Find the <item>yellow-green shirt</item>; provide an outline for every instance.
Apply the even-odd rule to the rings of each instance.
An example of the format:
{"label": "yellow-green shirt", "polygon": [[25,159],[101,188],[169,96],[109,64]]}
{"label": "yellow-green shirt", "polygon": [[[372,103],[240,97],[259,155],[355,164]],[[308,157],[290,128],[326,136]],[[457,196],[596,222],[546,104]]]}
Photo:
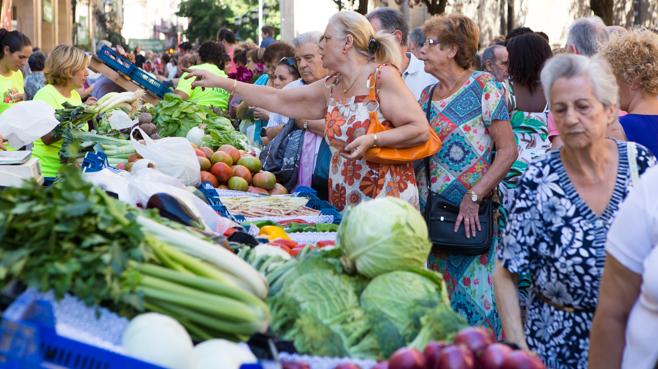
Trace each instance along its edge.
{"label": "yellow-green shirt", "polygon": [[[49,145],[45,144],[41,139],[37,139],[34,143],[32,154],[34,157],[38,158],[41,168],[44,177],[56,177],[61,164],[59,156],[59,152],[62,146],[62,140],[57,141]],[[62,95],[53,85],[49,84],[39,90],[35,95],[33,101],[42,101],[50,105],[55,109],[59,109],[63,108],[63,103],[67,102],[72,105],[77,106],[82,104],[81,98],[76,90],[71,90],[71,97],[67,98]]]}
{"label": "yellow-green shirt", "polygon": [[[186,93],[189,97],[187,100],[201,105],[218,107],[226,111],[227,109],[230,95],[228,91],[220,88],[207,88],[203,89],[199,87],[192,88],[192,84],[195,79],[185,79],[188,73],[184,73],[179,80],[176,90]],[[205,70],[222,77],[227,77],[226,73],[213,64],[206,63],[190,67],[189,69]]]}
{"label": "yellow-green shirt", "polygon": [[13,104],[17,102],[16,98],[18,94],[24,94],[24,79],[23,75],[21,71],[14,71],[8,76],[0,75],[0,113],[4,112],[7,109]]}

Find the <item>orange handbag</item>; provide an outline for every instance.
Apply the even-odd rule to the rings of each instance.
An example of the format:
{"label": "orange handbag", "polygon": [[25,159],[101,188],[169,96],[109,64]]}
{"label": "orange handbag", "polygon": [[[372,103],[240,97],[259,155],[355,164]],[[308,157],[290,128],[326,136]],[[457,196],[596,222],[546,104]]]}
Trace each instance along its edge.
{"label": "orange handbag", "polygon": [[[441,149],[442,143],[439,137],[429,124],[429,111],[432,109],[428,109],[426,116],[428,123],[428,129],[429,139],[424,143],[416,146],[405,148],[373,147],[367,150],[364,156],[367,161],[382,164],[402,164],[422,159],[435,154]],[[377,109],[372,109],[369,113],[369,124],[367,134],[377,134],[392,129],[384,125],[378,120]],[[376,79],[374,73],[370,78],[370,86],[368,98],[369,104],[374,103],[378,105],[376,90]],[[381,72],[381,65],[376,72],[378,76]]]}

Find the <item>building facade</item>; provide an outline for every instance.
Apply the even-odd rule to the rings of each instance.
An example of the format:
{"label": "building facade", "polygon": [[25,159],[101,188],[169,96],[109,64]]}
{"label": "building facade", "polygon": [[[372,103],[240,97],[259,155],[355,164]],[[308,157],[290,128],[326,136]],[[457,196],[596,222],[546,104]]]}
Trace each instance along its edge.
{"label": "building facade", "polygon": [[21,31],[29,37],[33,45],[42,49],[47,52],[51,50],[56,46],[60,44],[71,44],[73,40],[73,16],[71,0],[2,0],[3,3],[7,1],[11,3],[9,7],[11,10],[12,28]]}

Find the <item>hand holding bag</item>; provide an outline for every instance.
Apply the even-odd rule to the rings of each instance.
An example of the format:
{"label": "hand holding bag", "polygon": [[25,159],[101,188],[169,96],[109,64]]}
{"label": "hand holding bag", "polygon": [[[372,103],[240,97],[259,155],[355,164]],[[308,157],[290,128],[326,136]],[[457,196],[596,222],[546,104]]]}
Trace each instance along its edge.
{"label": "hand holding bag", "polygon": [[[416,146],[405,148],[375,147],[368,149],[364,156],[367,161],[383,164],[402,164],[425,158],[433,155],[440,150],[442,144],[440,139],[434,130],[428,125],[428,129],[429,139],[424,143]],[[377,109],[371,108],[369,114],[369,124],[367,134],[378,134],[393,129],[383,125],[378,118]],[[379,76],[383,65],[379,65],[374,73],[369,80],[369,93],[368,97],[369,105],[378,106],[378,101],[376,91],[376,83],[377,79],[375,75]]]}
{"label": "hand holding bag", "polygon": [[[479,205],[478,216],[482,231],[477,231],[475,237],[466,238],[463,222],[457,232],[453,230],[460,211],[459,206],[455,206],[440,195],[432,192],[431,188],[430,159],[425,157],[425,171],[427,178],[429,193],[424,215],[429,231],[429,237],[433,245],[433,251],[437,251],[465,255],[480,255],[489,251],[493,238],[495,204],[490,196],[486,197]],[[431,101],[436,84],[431,90],[426,115],[429,122],[430,118]]]}

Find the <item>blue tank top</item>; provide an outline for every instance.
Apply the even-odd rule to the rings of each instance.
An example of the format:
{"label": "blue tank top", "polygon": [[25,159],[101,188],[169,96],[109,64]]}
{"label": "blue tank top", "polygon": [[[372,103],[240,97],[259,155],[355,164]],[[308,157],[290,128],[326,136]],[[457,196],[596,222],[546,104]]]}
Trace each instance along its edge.
{"label": "blue tank top", "polygon": [[658,158],[658,115],[627,114],[619,119],[628,140],[641,144],[646,147]]}

